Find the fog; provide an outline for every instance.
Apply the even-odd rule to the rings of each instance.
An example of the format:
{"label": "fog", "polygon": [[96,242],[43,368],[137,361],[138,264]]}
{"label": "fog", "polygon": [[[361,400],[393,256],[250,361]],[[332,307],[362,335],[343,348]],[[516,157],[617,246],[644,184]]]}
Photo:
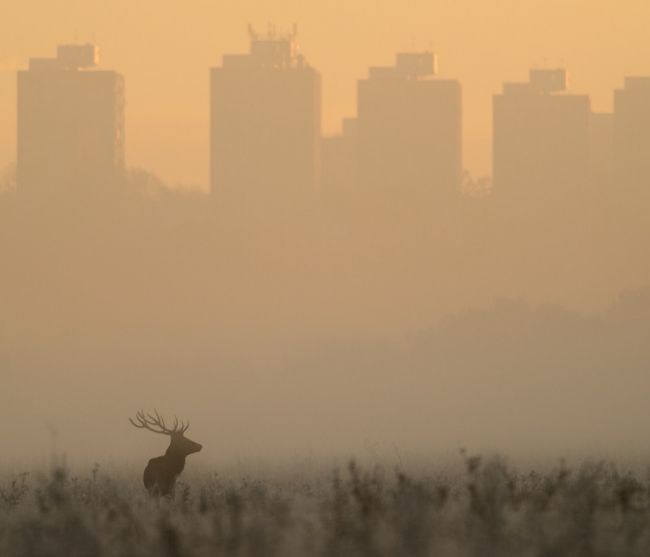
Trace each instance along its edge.
{"label": "fog", "polygon": [[[4,444],[0,467],[45,462],[53,455],[66,454],[71,462],[139,463],[165,450],[166,439],[131,427],[128,420],[139,408],[192,422],[187,435],[205,446],[197,460],[210,467],[229,463],[365,457],[400,461],[454,453],[460,449],[535,459],[582,457],[646,458],[650,351],[650,85],[645,5],[568,2],[447,2],[406,6],[385,2],[322,5],[250,2],[227,8],[199,0],[174,8],[148,2],[63,2],[57,7],[9,1],[9,16],[0,23],[0,310],[0,434]],[[258,18],[281,19],[287,26],[255,24]]]}
{"label": "fog", "polygon": [[191,420],[190,437],[205,444],[201,457],[205,463],[360,455],[373,451],[385,456],[447,453],[462,448],[527,456],[634,455],[646,453],[650,307],[647,221],[601,214],[592,202],[565,218],[558,212],[517,213],[489,198],[463,198],[453,210],[363,204],[309,200],[280,207],[218,206],[205,196],[141,187],[153,179],[136,172],[132,194],[96,205],[68,202],[35,209],[13,193],[1,198],[2,306],[2,438],[8,463],[46,459],[55,448],[74,461],[134,462],[166,447],[161,437],[131,428],[126,418],[142,407]]}

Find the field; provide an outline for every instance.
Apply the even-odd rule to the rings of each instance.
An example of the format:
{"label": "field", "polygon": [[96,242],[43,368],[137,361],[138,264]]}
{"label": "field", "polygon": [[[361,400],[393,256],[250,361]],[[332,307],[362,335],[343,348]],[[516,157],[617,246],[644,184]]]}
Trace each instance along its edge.
{"label": "field", "polygon": [[622,473],[609,464],[586,464],[572,470],[562,466],[542,473],[515,471],[501,460],[464,457],[464,468],[450,475],[434,471],[410,476],[397,470],[365,469],[352,462],[346,467],[320,475],[306,476],[297,474],[292,478],[225,478],[211,473],[178,482],[174,500],[149,498],[135,476],[109,474],[96,467],[83,477],[73,477],[64,467],[56,466],[46,475],[21,474],[0,479],[0,553],[3,557],[196,556],[375,556],[617,556],[648,555],[650,544],[650,481],[638,474]]}

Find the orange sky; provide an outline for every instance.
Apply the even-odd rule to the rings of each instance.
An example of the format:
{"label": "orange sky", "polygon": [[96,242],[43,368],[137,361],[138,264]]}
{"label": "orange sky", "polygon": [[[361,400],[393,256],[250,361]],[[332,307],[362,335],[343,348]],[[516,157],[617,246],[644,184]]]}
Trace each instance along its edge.
{"label": "orange sky", "polygon": [[396,50],[433,48],[438,54],[441,76],[461,79],[464,89],[465,166],[475,175],[490,173],[490,96],[501,89],[501,81],[523,79],[531,65],[564,65],[570,69],[573,91],[590,93],[596,110],[611,109],[612,88],[619,86],[627,74],[650,74],[650,42],[647,38],[650,3],[642,0],[437,0],[330,0],[324,3],[305,0],[240,0],[234,3],[214,0],[109,0],[3,0],[0,22],[0,169],[15,159],[15,69],[26,65],[28,57],[53,55],[58,43],[93,40],[101,47],[103,67],[121,70],[127,81],[127,153],[129,165],[149,168],[171,182],[207,186],[208,173],[208,68],[218,64],[223,53],[246,51],[248,21],[263,29],[269,20],[283,26],[297,22],[303,54],[322,73],[324,89],[323,123],[326,134],[337,131],[341,117],[355,113],[355,80],[365,75],[368,66],[390,63]]}

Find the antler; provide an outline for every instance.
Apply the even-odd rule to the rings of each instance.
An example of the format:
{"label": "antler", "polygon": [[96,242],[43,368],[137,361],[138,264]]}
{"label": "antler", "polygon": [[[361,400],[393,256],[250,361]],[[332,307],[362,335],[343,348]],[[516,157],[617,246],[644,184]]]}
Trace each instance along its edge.
{"label": "antler", "polygon": [[131,418],[128,419],[134,427],[148,430],[155,433],[170,435],[174,433],[185,433],[189,427],[190,423],[179,422],[176,416],[174,419],[174,424],[172,428],[167,427],[164,420],[160,415],[157,410],[154,409],[154,414],[145,414],[143,410],[139,410],[136,414],[135,421]]}

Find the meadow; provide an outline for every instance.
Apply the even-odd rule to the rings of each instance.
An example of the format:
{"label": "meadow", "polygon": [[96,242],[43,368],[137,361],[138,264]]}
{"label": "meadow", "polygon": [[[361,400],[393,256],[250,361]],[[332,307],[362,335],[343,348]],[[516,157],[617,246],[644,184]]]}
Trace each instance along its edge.
{"label": "meadow", "polygon": [[464,456],[462,471],[407,474],[395,469],[361,467],[353,462],[327,473],[286,477],[225,477],[212,473],[198,474],[178,483],[173,499],[148,497],[136,475],[108,473],[97,467],[77,478],[63,466],[55,466],[46,474],[5,475],[0,481],[0,554],[4,557],[197,556],[337,556],[409,556],[646,556],[650,545],[650,479],[639,473],[623,472],[608,463],[583,464],[573,469],[560,465],[542,472],[519,472],[502,460]]}

